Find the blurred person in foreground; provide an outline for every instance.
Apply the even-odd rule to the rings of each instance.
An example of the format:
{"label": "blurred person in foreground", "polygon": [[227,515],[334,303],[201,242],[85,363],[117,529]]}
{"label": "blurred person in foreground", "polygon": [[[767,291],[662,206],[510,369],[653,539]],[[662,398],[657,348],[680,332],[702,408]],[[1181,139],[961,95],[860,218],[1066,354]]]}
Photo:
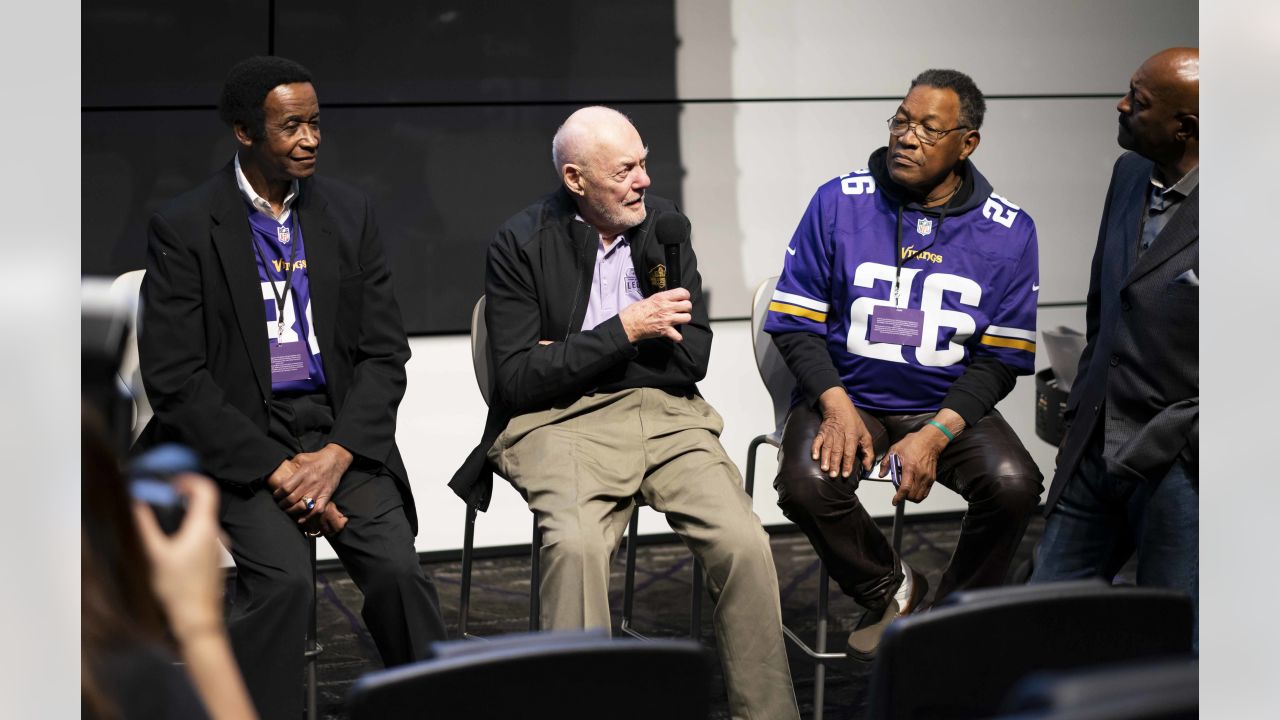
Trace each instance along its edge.
{"label": "blurred person in foreground", "polygon": [[188,473],[174,479],[177,491],[188,500],[185,518],[174,536],[164,534],[150,508],[130,499],[126,482],[93,419],[82,420],[82,717],[100,720],[142,718],[192,718],[239,719],[256,717],[232,653],[223,622],[224,572],[220,566],[217,487],[205,477]]}
{"label": "blurred person in foreground", "polygon": [[[1177,589],[1198,600],[1198,413],[1199,409],[1198,150],[1199,49],[1173,48],[1156,53],[1138,68],[1118,105],[1118,142],[1127,152],[1116,161],[1103,212],[1087,296],[1086,345],[1067,404],[1068,427],[1046,505],[1047,522],[1037,555],[1032,583],[1099,576],[1110,581],[1136,551],[1138,585]],[[1193,640],[1198,648],[1198,619]]]}

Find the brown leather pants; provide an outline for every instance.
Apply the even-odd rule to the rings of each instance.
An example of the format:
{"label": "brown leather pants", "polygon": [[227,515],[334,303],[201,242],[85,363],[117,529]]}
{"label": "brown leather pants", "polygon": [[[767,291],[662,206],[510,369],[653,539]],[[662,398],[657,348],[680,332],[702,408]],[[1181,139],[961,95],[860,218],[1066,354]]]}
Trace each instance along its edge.
{"label": "brown leather pants", "polygon": [[[935,601],[956,590],[1001,585],[1042,490],[1042,475],[1010,426],[996,410],[952,440],[938,458],[937,482],[960,494],[969,503],[957,546],[938,586]],[[861,605],[874,611],[883,608],[902,580],[902,570],[888,542],[857,497],[858,478],[832,480],[811,457],[810,448],[822,420],[816,409],[803,403],[793,408],[785,426],[775,486],[783,513],[804,531],[841,589]],[[935,414],[879,415],[859,410],[878,455],[906,435],[923,427]]]}

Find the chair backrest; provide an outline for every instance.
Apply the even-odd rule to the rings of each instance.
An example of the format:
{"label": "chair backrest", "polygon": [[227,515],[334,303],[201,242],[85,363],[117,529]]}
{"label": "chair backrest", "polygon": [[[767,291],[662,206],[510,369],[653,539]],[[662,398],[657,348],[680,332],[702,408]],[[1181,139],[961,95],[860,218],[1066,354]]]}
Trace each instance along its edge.
{"label": "chair backrest", "polygon": [[1003,718],[1010,720],[1076,720],[1083,718],[1094,720],[1196,720],[1199,716],[1198,661],[1192,658],[1176,658],[1104,666],[1083,671],[1035,674],[1018,683],[1005,702]]}
{"label": "chair backrest", "polygon": [[1070,669],[1138,659],[1190,654],[1192,645],[1192,610],[1188,597],[1165,589],[1112,587],[1100,581],[1078,581],[973,591],[958,594],[924,614],[905,617],[890,625],[881,642],[871,674],[869,719],[992,717],[999,712],[1004,698],[1020,679],[1034,672]]}
{"label": "chair backrest", "polygon": [[433,717],[478,720],[520,718],[583,720],[590,718],[704,720],[709,713],[710,661],[699,644],[688,640],[618,640],[589,633],[572,632],[503,636],[486,642],[462,641],[434,644],[436,658],[366,675],[352,687],[347,705],[350,720],[403,720]]}
{"label": "chair backrest", "polygon": [[132,400],[133,412],[130,440],[136,440],[153,414],[141,377],[138,350],[138,330],[141,319],[141,309],[139,298],[145,270],[137,270],[123,273],[112,282],[110,293],[116,301],[129,308],[127,334],[124,350],[118,374],[118,381],[123,392]]}
{"label": "chair backrest", "polygon": [[490,405],[493,392],[494,375],[487,337],[487,327],[485,319],[486,298],[482,295],[475,304],[471,316],[471,350],[476,380],[485,403]]}
{"label": "chair backrest", "polygon": [[791,398],[796,381],[771,336],[762,329],[778,279],[778,275],[767,279],[758,286],[753,296],[753,307],[751,321],[753,347],[758,370],[772,400],[775,418],[775,430],[771,437],[775,441],[779,441],[791,403]]}

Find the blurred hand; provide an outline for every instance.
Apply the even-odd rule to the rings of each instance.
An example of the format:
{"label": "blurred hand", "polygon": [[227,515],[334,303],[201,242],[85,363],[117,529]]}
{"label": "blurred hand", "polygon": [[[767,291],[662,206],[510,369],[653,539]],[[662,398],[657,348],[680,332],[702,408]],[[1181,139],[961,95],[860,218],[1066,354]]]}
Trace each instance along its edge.
{"label": "blurred hand", "polygon": [[224,574],[220,566],[219,542],[221,535],[218,518],[218,491],[213,482],[203,476],[187,473],[173,479],[175,489],[189,500],[185,517],[176,534],[169,536],[160,528],[151,509],[145,503],[135,502],[133,509],[136,524],[152,568],[151,585],[165,612],[175,636],[182,640],[210,630],[222,631]]}
{"label": "blurred hand", "polygon": [[686,288],[675,288],[654,294],[625,308],[618,314],[630,342],[634,343],[644,339],[663,337],[679,342],[683,339],[675,327],[691,322],[692,305],[689,292]]}

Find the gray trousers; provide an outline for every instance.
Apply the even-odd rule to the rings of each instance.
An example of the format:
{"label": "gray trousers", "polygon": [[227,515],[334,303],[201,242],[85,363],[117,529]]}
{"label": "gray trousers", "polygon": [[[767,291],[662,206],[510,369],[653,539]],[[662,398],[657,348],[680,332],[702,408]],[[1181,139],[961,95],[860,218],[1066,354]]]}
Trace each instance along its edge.
{"label": "gray trousers", "polygon": [[682,397],[647,388],[586,396],[569,405],[514,417],[489,452],[489,460],[525,495],[542,531],[542,622],[545,629],[611,628],[608,598],[609,566],[635,507],[633,498],[638,491],[650,506],[665,514],[670,525],[705,566],[708,588],[715,604],[713,616],[732,716],[744,719],[799,718],[782,633],[778,580],[768,539],[742,487],[740,473],[719,443],[723,420],[700,396]]}

